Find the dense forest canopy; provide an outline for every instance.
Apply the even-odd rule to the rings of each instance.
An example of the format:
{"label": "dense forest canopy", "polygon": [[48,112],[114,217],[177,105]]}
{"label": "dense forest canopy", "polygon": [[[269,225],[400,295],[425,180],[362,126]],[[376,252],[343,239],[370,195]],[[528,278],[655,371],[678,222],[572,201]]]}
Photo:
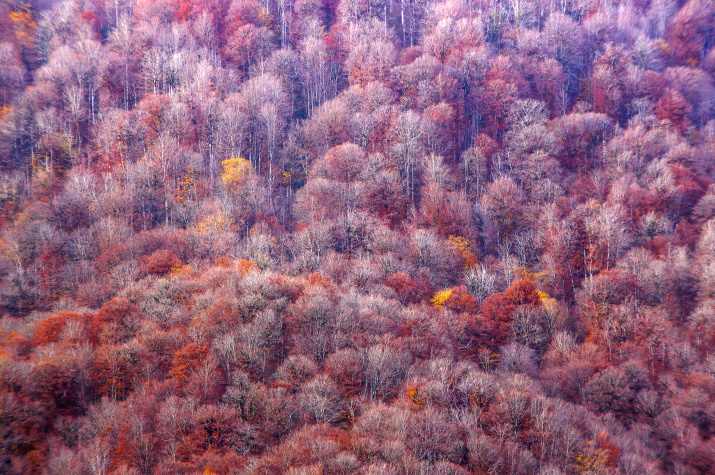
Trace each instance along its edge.
{"label": "dense forest canopy", "polygon": [[73,0],[0,2],[0,473],[87,474],[628,474],[715,473],[715,4],[712,0]]}

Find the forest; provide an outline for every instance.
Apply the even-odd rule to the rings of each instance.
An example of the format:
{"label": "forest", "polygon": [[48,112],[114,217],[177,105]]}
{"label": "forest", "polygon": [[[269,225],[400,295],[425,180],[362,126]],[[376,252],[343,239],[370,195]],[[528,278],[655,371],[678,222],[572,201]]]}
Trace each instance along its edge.
{"label": "forest", "polygon": [[0,4],[0,473],[64,475],[219,475],[704,474],[715,474],[715,0],[3,0]]}

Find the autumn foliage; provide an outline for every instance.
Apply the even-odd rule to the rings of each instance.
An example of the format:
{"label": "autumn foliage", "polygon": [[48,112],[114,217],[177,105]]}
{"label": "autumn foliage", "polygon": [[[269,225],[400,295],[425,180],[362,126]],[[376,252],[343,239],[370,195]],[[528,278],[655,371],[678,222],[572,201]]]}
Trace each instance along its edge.
{"label": "autumn foliage", "polygon": [[712,0],[605,2],[470,1],[206,0],[16,0],[0,2],[0,474],[566,474],[715,473],[715,11]]}

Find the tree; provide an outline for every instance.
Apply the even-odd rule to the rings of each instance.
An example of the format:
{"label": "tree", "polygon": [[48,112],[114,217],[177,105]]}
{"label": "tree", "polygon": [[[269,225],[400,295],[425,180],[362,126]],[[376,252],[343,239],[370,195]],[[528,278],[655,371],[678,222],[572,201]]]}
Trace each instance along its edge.
{"label": "tree", "polygon": [[587,53],[583,38],[587,38],[582,31],[582,26],[562,12],[552,12],[547,19],[544,28],[544,34],[546,41],[545,49],[560,63],[566,76],[565,90],[573,97],[579,90],[580,82],[586,62]]}
{"label": "tree", "polygon": [[334,309],[330,299],[321,292],[316,295],[303,297],[298,302],[293,317],[296,325],[293,335],[293,341],[299,351],[307,356],[312,357],[317,363],[322,363],[332,350],[332,344],[333,330],[335,323]]}
{"label": "tree", "polygon": [[191,459],[198,458],[199,454],[210,452],[224,453],[231,451],[241,454],[246,454],[253,448],[256,443],[254,434],[250,427],[238,420],[236,411],[228,408],[211,405],[204,405],[195,412],[191,421],[192,430],[179,449],[183,456]]}
{"label": "tree", "polygon": [[[703,70],[693,70],[683,67],[671,67],[664,71],[665,78],[670,81],[672,88],[682,94],[682,99],[677,94],[666,89],[671,97],[667,99],[663,98],[664,103],[663,110],[674,112],[676,119],[682,111],[691,124],[699,128],[703,127],[712,115],[715,105],[715,83]],[[669,100],[674,102],[668,110],[667,106]],[[678,104],[682,100],[686,104]]]}
{"label": "tree", "polygon": [[33,32],[37,25],[32,16],[32,12],[29,5],[21,4],[18,7],[9,13],[10,20],[15,34],[16,42],[22,49],[23,58],[24,62],[29,63],[31,59],[27,56],[30,54],[30,49],[34,44]]}
{"label": "tree", "polygon": [[387,219],[391,225],[395,226],[404,220],[407,214],[407,197],[404,192],[398,172],[388,169],[384,169],[368,179],[365,184],[365,205],[367,210],[377,217]]}
{"label": "tree", "polygon": [[233,158],[222,162],[223,171],[221,175],[221,179],[227,190],[234,191],[242,182],[248,176],[255,172],[252,165],[248,160],[241,158]]}
{"label": "tree", "polygon": [[387,80],[396,55],[393,43],[387,39],[380,33],[384,31],[375,20],[358,23],[350,23],[348,27],[347,39],[350,46],[343,66],[348,77],[349,83],[361,87],[372,81]]}
{"label": "tree", "polygon": [[327,376],[321,375],[306,383],[299,398],[305,412],[315,421],[332,423],[337,421],[341,412],[341,396],[335,383]]}
{"label": "tree", "polygon": [[594,63],[595,67],[590,80],[590,97],[595,112],[605,114],[621,122],[625,119],[625,113],[624,109],[628,101],[629,91],[625,81],[630,62],[621,48],[611,48],[606,50],[600,58]]}
{"label": "tree", "polygon": [[514,305],[541,305],[541,298],[532,282],[526,279],[519,279],[514,281],[510,287],[504,291],[502,295]]}
{"label": "tree", "polygon": [[405,374],[409,361],[405,354],[397,352],[389,346],[383,344],[379,344],[366,349],[362,353],[363,364],[365,368],[365,383],[366,395],[372,399],[379,397],[383,399],[389,399],[395,396],[398,386]]}
{"label": "tree", "polygon": [[269,74],[264,74],[253,78],[243,84],[242,92],[247,114],[249,118],[248,127],[248,144],[249,160],[254,167],[258,174],[266,174],[270,189],[276,179],[274,175],[278,152],[278,138],[283,134],[288,107],[288,97],[280,78]]}
{"label": "tree", "polygon": [[614,124],[605,114],[589,113],[566,114],[555,122],[555,134],[560,143],[564,145],[559,158],[563,166],[569,169],[581,169],[588,170],[595,165],[594,161],[598,156],[598,152],[603,149],[605,143],[609,138]]}
{"label": "tree", "polygon": [[[11,457],[23,456],[35,452],[38,448],[38,436],[41,432],[44,421],[44,410],[39,401],[28,401],[11,392],[3,391],[0,394],[0,405],[2,409],[0,416],[2,423],[0,427],[1,440],[0,449],[3,459],[2,464],[8,469],[12,468]],[[37,463],[41,462],[40,454],[36,454],[34,458]]]}
{"label": "tree", "polygon": [[611,411],[623,417],[632,417],[635,394],[630,387],[631,381],[616,369],[612,368],[608,368],[593,376],[586,385],[584,392],[584,396],[587,401],[593,404],[599,412],[604,412]]}
{"label": "tree", "polygon": [[515,306],[511,301],[500,294],[495,294],[485,299],[480,308],[480,316],[474,323],[474,327],[470,329],[476,339],[479,346],[485,345],[491,348],[495,348],[505,343],[508,339],[510,335],[510,326],[512,322]]}
{"label": "tree", "polygon": [[421,138],[422,138],[421,123],[420,117],[415,113],[411,111],[394,116],[391,126],[391,134],[395,138],[392,150],[392,155],[397,164],[405,193],[408,197],[409,202],[414,202],[416,198],[416,187],[419,182],[420,172],[418,165],[418,160],[422,153]]}
{"label": "tree", "polygon": [[186,383],[192,372],[196,370],[208,354],[208,348],[193,343],[189,343],[174,354],[171,370],[169,372],[169,376],[176,380],[179,385]]}
{"label": "tree", "polygon": [[458,464],[464,456],[465,448],[459,429],[454,425],[448,423],[440,413],[430,408],[422,412],[415,414],[410,420],[407,443],[417,458],[427,460],[431,465],[439,460],[446,460]]}
{"label": "tree", "polygon": [[358,179],[365,165],[365,152],[358,146],[351,143],[346,143],[329,149],[324,158],[316,162],[313,166],[310,173],[310,177],[318,177],[343,183],[349,183]]}
{"label": "tree", "polygon": [[89,318],[90,315],[66,312],[62,312],[45,319],[37,324],[32,340],[34,345],[45,345],[51,343],[56,343],[63,339],[63,334],[67,325],[84,325]]}
{"label": "tree", "polygon": [[87,327],[87,331],[90,341],[95,344],[104,344],[111,343],[116,344],[125,342],[133,337],[138,329],[140,315],[140,311],[138,307],[125,298],[114,298],[102,306],[99,310],[89,321]]}
{"label": "tree", "polygon": [[168,274],[182,265],[181,261],[174,251],[169,249],[160,249],[150,255],[140,259],[140,262],[148,274],[154,274],[162,276]]}
{"label": "tree", "polygon": [[26,71],[16,47],[9,43],[0,43],[0,71],[0,102],[3,106],[12,103],[14,98],[20,93],[24,84],[24,76]]}
{"label": "tree", "polygon": [[420,279],[412,279],[405,273],[399,272],[386,277],[385,282],[387,285],[394,289],[400,302],[405,305],[412,303],[417,303],[428,298],[433,292],[429,284]]}
{"label": "tree", "polygon": [[495,235],[493,238],[498,246],[503,242],[507,240],[513,235],[525,224],[524,213],[524,198],[523,194],[516,184],[509,178],[503,177],[494,181],[488,185],[485,193],[481,198],[480,203],[486,211],[488,219],[493,223]]}
{"label": "tree", "polygon": [[711,34],[715,20],[712,9],[707,3],[699,0],[690,0],[672,18],[666,30],[668,42],[671,46],[674,59],[682,64],[698,64],[711,44],[712,38]]}
{"label": "tree", "polygon": [[446,157],[450,162],[456,160],[457,137],[454,132],[457,130],[456,123],[458,119],[457,114],[453,107],[445,103],[441,103],[436,105],[428,107],[423,114],[423,124],[424,130],[423,135],[427,150],[431,153],[440,156]]}

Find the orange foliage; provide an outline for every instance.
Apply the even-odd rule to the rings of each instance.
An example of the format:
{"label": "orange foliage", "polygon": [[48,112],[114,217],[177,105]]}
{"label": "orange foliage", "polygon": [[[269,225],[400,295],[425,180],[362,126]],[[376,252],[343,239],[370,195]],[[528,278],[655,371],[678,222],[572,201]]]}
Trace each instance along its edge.
{"label": "orange foliage", "polygon": [[133,384],[140,369],[137,360],[138,356],[122,346],[103,345],[98,350],[90,370],[90,385],[95,396],[107,396],[113,399],[123,399],[132,388]]}
{"label": "orange foliage", "polygon": [[165,275],[174,269],[182,265],[181,259],[175,254],[173,250],[167,249],[161,249],[156,251],[149,256],[144,256],[140,259],[140,263],[145,272],[152,274],[161,276]]}
{"label": "orange foliage", "polygon": [[465,270],[473,266],[478,262],[472,251],[470,244],[468,240],[462,237],[458,236],[450,235],[448,238],[448,242],[463,260],[462,266]]}
{"label": "orange foliage", "polygon": [[453,287],[451,294],[444,304],[444,307],[449,309],[457,313],[475,313],[478,311],[479,307],[478,301],[470,294],[464,286],[459,286],[454,288]]}
{"label": "orange foliage", "polygon": [[89,338],[94,344],[105,343],[118,343],[126,340],[132,337],[133,333],[131,328],[133,323],[131,320],[139,313],[139,309],[126,298],[114,298],[103,305],[94,317],[91,318],[88,327]]}
{"label": "orange foliage", "polygon": [[35,20],[33,21],[31,12],[28,6],[22,5],[18,11],[14,11],[9,14],[14,29],[18,44],[25,46],[31,46],[34,41],[33,33],[36,26]]}
{"label": "orange foliage", "polygon": [[170,103],[170,98],[166,95],[157,95],[149,94],[140,101],[139,107],[144,113],[142,116],[142,125],[144,126],[147,145],[151,143],[159,134],[162,128],[162,123],[163,117]]}
{"label": "orange foliage", "polygon": [[181,203],[195,201],[207,194],[197,171],[189,167],[184,174],[178,181],[174,194],[174,199]]}
{"label": "orange foliage", "polygon": [[180,384],[184,384],[188,379],[190,375],[206,357],[208,353],[208,349],[204,346],[199,346],[192,342],[182,348],[175,353],[173,360],[172,367],[168,375],[173,378]]}
{"label": "orange foliage", "polygon": [[259,270],[257,266],[254,262],[248,260],[240,259],[236,265],[237,269],[242,275],[246,275],[252,272]]}
{"label": "orange foliage", "polygon": [[512,284],[508,289],[504,291],[503,296],[514,305],[540,305],[541,300],[535,287],[531,281],[524,279],[518,279],[512,283]]}
{"label": "orange foliage", "polygon": [[416,386],[410,386],[407,392],[407,396],[411,403],[417,407],[424,407],[424,402],[421,397],[419,393],[419,388]]}
{"label": "orange foliage", "polygon": [[609,439],[607,431],[602,431],[597,436],[597,441],[588,441],[586,444],[586,450],[575,458],[576,464],[579,470],[584,473],[604,473],[617,466],[618,455],[620,454],[620,449]]}
{"label": "orange foliage", "polygon": [[230,266],[233,260],[226,256],[222,256],[222,257],[217,258],[213,261],[215,266],[225,268]]}
{"label": "orange foliage", "polygon": [[500,346],[507,341],[510,334],[510,326],[512,322],[515,306],[512,300],[500,294],[495,294],[485,299],[481,307],[481,316],[476,322],[477,327],[476,332],[482,343],[491,347],[496,347]]}
{"label": "orange foliage", "polygon": [[42,320],[37,326],[32,341],[33,345],[38,346],[60,341],[64,329],[67,323],[71,321],[76,321],[81,322],[87,319],[87,315],[68,312],[63,312]]}
{"label": "orange foliage", "polygon": [[309,285],[313,285],[325,287],[327,288],[331,286],[331,281],[330,277],[324,275],[318,272],[315,272],[308,277],[308,281]]}
{"label": "orange foliage", "polygon": [[430,302],[435,308],[440,309],[443,307],[447,300],[451,297],[452,293],[452,289],[445,289],[436,293],[430,301]]}

